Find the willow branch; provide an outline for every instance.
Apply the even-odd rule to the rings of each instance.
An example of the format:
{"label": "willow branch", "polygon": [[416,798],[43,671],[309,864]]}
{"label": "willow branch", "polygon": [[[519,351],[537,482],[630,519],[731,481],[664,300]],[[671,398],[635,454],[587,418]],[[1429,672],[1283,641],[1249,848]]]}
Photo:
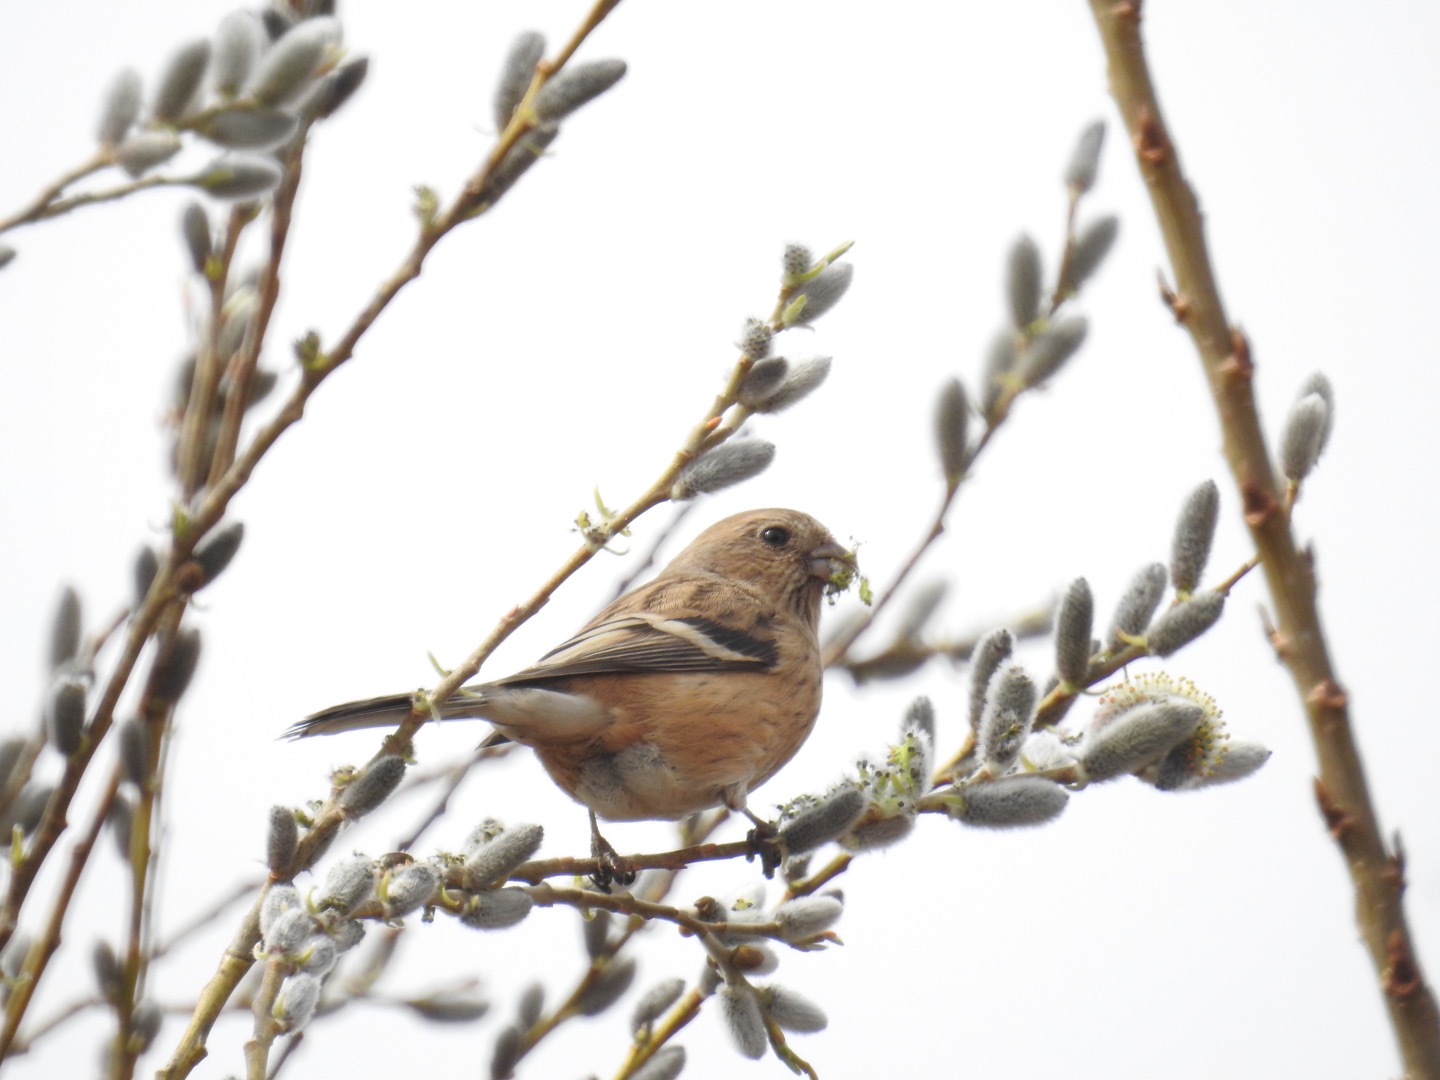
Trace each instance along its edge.
{"label": "willow branch", "polygon": [[1241,497],[1245,517],[1262,564],[1275,614],[1277,651],[1292,676],[1308,722],[1319,765],[1315,791],[1326,826],[1339,847],[1352,879],[1360,934],[1374,966],[1407,1073],[1413,1077],[1440,1077],[1440,1014],[1422,972],[1403,910],[1404,868],[1399,854],[1385,846],[1348,713],[1348,696],[1330,658],[1317,605],[1313,564],[1297,545],[1260,424],[1253,389],[1254,368],[1247,340],[1225,313],[1209,254],[1197,198],[1182,172],[1172,132],[1166,127],[1140,38],[1140,3],[1091,0],[1091,7],[1108,60],[1110,84],[1154,209],[1176,283],[1168,299],[1172,312],[1194,341],[1222,428],[1223,450]]}

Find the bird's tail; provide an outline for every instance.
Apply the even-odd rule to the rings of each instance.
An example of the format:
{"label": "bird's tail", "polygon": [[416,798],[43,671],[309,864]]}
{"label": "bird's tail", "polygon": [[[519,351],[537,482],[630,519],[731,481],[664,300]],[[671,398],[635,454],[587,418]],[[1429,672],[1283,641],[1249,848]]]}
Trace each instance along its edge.
{"label": "bird's tail", "polygon": [[[292,740],[315,735],[326,735],[375,727],[397,726],[410,714],[414,701],[414,695],[407,693],[389,695],[359,700],[327,708],[312,714],[294,724],[284,733],[284,737]],[[483,710],[483,699],[461,693],[437,708],[441,718],[478,717]]]}

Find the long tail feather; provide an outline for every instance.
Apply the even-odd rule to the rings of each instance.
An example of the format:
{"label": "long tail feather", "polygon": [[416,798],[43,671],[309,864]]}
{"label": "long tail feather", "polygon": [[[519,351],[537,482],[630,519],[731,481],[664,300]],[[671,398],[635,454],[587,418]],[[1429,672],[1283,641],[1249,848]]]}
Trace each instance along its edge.
{"label": "long tail feather", "polygon": [[[397,726],[410,713],[414,699],[412,694],[394,694],[349,702],[318,711],[293,724],[283,735],[292,740],[317,735],[326,735],[375,727]],[[449,718],[471,717],[480,715],[482,705],[479,699],[460,696],[444,704],[439,710],[442,717]]]}

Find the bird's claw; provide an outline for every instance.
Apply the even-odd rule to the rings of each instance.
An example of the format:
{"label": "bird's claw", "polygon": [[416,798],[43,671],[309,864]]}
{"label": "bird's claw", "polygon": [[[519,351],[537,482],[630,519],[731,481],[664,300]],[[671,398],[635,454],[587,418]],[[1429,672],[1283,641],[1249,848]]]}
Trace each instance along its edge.
{"label": "bird's claw", "polygon": [[634,883],[637,877],[636,873],[605,838],[596,831],[592,833],[591,854],[598,864],[597,868],[590,876],[590,880],[597,890],[609,894],[612,884],[628,887]]}
{"label": "bird's claw", "polygon": [[778,831],[775,825],[752,817],[756,826],[748,833],[746,838],[749,849],[747,860],[759,857],[761,864],[762,872],[767,879],[773,878],[775,872],[782,862],[784,853],[778,838]]}

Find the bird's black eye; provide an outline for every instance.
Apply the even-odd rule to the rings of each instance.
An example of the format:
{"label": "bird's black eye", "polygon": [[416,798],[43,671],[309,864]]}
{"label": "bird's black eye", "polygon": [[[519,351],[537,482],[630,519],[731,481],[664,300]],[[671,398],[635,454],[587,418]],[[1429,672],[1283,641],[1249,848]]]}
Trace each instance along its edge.
{"label": "bird's black eye", "polygon": [[780,526],[769,526],[760,533],[760,539],[766,544],[774,548],[780,548],[788,544],[791,538],[790,530]]}

